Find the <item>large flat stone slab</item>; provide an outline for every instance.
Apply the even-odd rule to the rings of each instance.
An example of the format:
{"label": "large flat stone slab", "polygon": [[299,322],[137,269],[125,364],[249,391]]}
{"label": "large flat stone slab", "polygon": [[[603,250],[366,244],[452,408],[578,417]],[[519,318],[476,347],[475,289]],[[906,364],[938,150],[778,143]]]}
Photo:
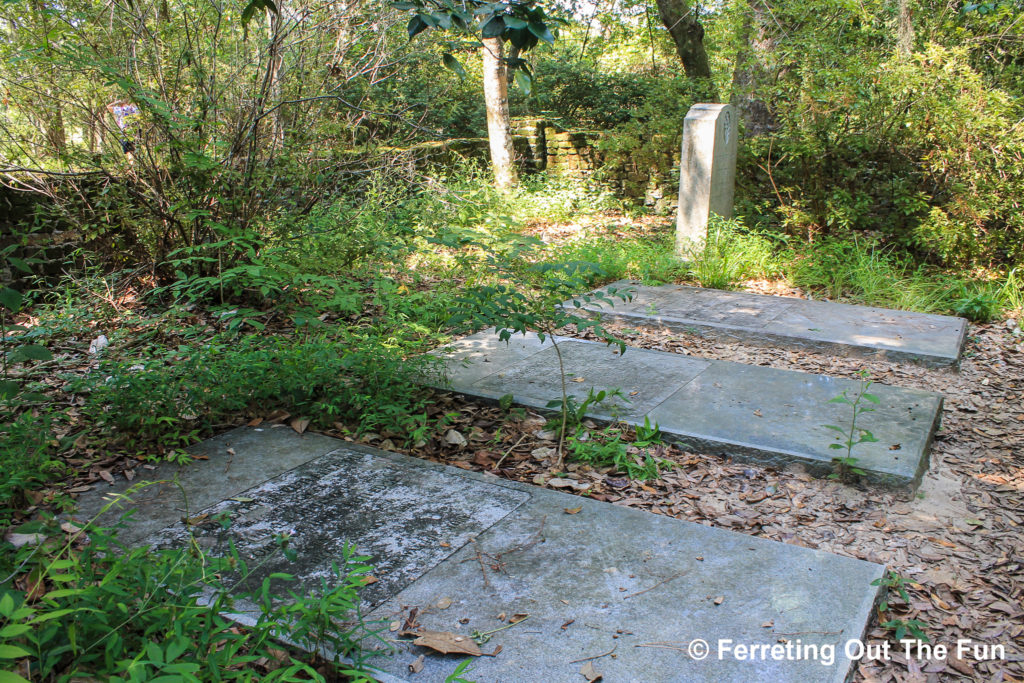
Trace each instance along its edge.
{"label": "large flat stone slab", "polygon": [[135,542],[179,520],[186,514],[195,515],[197,511],[237,494],[329,452],[336,447],[336,440],[319,434],[307,433],[298,438],[292,429],[283,425],[268,425],[261,427],[231,431],[188,448],[189,453],[203,460],[204,467],[180,466],[165,462],[150,469],[145,466],[136,469],[136,479],[131,482],[120,478],[112,485],[98,483],[78,500],[78,517],[83,520],[96,516],[119,494],[138,487],[144,482],[153,482],[131,495],[131,504],[117,505],[98,518],[101,524],[114,525],[125,512],[132,511],[133,523],[121,532],[120,537],[125,542]]}
{"label": "large flat stone slab", "polygon": [[681,332],[694,332],[714,337],[768,345],[805,348],[823,352],[915,362],[936,367],[957,366],[966,340],[967,321],[962,318],[819,301],[673,285],[646,286],[634,281],[620,281],[609,285],[618,288],[631,287],[637,294],[630,302],[616,301],[614,306],[591,304],[582,307],[607,319],[638,326],[658,326]]}
{"label": "large flat stone slab", "polygon": [[[306,589],[316,589],[348,542],[373,558],[380,585],[368,586],[369,619],[398,620],[416,606],[421,627],[469,636],[505,627],[511,614],[529,614],[527,620],[494,633],[482,649],[498,656],[477,658],[466,678],[474,681],[577,683],[583,659],[605,654],[592,662],[607,682],[688,681],[842,682],[853,666],[843,653],[847,642],[862,637],[879,590],[870,583],[884,574],[880,565],[647,513],[327,438],[329,452],[236,495],[228,486],[223,500],[196,512],[213,516],[226,512],[236,520],[228,532],[243,553],[258,555],[277,533],[288,531],[299,556],[295,567],[275,566],[301,575]],[[373,658],[383,682],[442,683],[462,659],[399,642],[397,655]],[[212,443],[214,451],[230,440],[238,458],[269,464],[289,441],[300,451],[306,448],[305,436],[240,428]],[[197,491],[221,481],[221,466],[203,460],[194,465],[186,488]],[[797,657],[739,659],[733,646],[787,646]],[[707,658],[692,658],[687,649],[699,638],[711,647]],[[166,543],[182,532],[175,524],[148,539]],[[159,522],[159,509],[139,507],[139,522]],[[199,541],[216,550],[224,544],[200,526]],[[410,675],[408,666],[424,654],[423,671]]]}
{"label": "large flat stone slab", "polygon": [[[622,356],[617,348],[575,339],[558,338],[566,369],[569,392],[582,401],[590,389],[620,389],[629,401],[617,399],[598,405],[592,413],[594,419],[642,424],[645,418],[658,423],[666,437],[698,450],[780,467],[797,461],[820,477],[833,472],[832,459],[840,452],[828,447],[837,440],[837,434],[824,426],[849,424],[850,407],[828,402],[845,390],[853,396],[861,384],[851,380],[631,348]],[[464,394],[494,400],[510,394],[518,403],[542,410],[561,395],[557,357],[549,339],[543,345],[535,335],[516,336],[512,347],[499,340],[492,330],[485,330],[434,352],[448,357],[448,388]],[[941,415],[942,397],[935,393],[876,384],[870,387],[881,403],[859,419],[859,426],[871,430],[880,441],[856,446],[854,454],[869,481],[890,486],[916,486],[927,467],[929,448]]]}

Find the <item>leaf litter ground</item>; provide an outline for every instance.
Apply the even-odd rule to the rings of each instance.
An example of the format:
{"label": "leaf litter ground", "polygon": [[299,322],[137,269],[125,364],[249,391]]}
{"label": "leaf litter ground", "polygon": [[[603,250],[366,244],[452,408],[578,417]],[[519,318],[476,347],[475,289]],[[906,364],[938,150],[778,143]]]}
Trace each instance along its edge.
{"label": "leaf litter ground", "polygon": [[[410,449],[398,448],[388,435],[366,434],[361,441],[466,469],[566,491],[659,514],[880,563],[913,581],[908,587],[909,603],[892,594],[888,618],[922,620],[933,643],[946,644],[955,655],[957,641],[1006,646],[1006,660],[978,661],[972,656],[930,661],[904,658],[902,645],[895,647],[890,661],[862,661],[857,672],[857,680],[906,682],[951,680],[1024,681],[1024,427],[1024,338],[1014,320],[973,328],[959,373],[877,360],[849,359],[809,352],[726,343],[668,331],[614,327],[630,346],[856,379],[862,369],[876,382],[941,392],[946,398],[942,427],[933,446],[930,468],[917,495],[858,487],[812,478],[797,467],[782,471],[684,451],[674,446],[659,447],[657,454],[676,464],[658,480],[632,481],[616,471],[569,461],[561,473],[555,469],[554,434],[545,429],[546,418],[530,413],[511,414],[494,405],[440,393],[433,415],[454,414],[454,418],[427,442]],[[875,615],[868,632],[869,647],[892,638]],[[870,413],[863,424],[870,429]]]}

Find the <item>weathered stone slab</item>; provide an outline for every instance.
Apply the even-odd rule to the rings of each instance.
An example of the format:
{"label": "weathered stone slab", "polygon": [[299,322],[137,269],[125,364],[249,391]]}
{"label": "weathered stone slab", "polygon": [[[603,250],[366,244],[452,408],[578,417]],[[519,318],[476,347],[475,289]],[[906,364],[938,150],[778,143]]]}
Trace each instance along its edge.
{"label": "weathered stone slab", "polygon": [[609,285],[619,288],[632,287],[636,294],[632,301],[615,303],[615,307],[591,305],[584,307],[606,318],[634,325],[658,326],[681,332],[694,332],[713,337],[767,345],[810,349],[823,352],[915,362],[936,367],[957,365],[966,339],[967,321],[962,318],[818,301],[673,285],[645,286],[633,281],[620,281]]}
{"label": "weathered stone slab", "polygon": [[[212,520],[225,515],[232,520],[229,534],[225,534],[218,523],[209,523],[191,529],[200,546],[219,555],[227,554],[232,540],[240,556],[252,567],[259,566],[250,580],[255,587],[273,572],[288,572],[308,586],[319,586],[321,580],[332,580],[331,559],[338,560],[338,551],[348,542],[358,542],[359,554],[368,555],[378,581],[366,587],[363,596],[371,606],[395,594],[526,501],[529,494],[454,477],[451,471],[409,468],[378,457],[374,453],[347,448],[338,449],[202,511]],[[162,546],[179,545],[187,539],[186,527],[180,522],[146,538],[148,542]],[[275,537],[288,535],[290,548],[299,554],[293,564],[280,555]],[[346,442],[332,440],[335,447]]]}
{"label": "weathered stone slab", "polygon": [[[599,420],[619,419],[632,424],[658,423],[665,437],[699,450],[779,467],[798,461],[816,475],[825,476],[833,471],[832,459],[840,452],[829,448],[838,435],[824,425],[849,423],[849,407],[827,402],[845,390],[852,396],[861,384],[851,380],[631,348],[621,357],[617,347],[559,337],[559,345],[565,366],[568,392],[582,402],[590,389],[620,389],[629,402],[618,399],[597,405],[590,415]],[[542,347],[533,334],[515,338],[517,345],[509,348],[490,329],[451,344],[458,362],[448,362],[449,388],[464,394],[495,400],[511,393],[515,402],[542,410],[561,395],[557,358],[550,342]],[[870,391],[881,399],[880,405],[860,418],[859,426],[871,430],[880,442],[858,445],[854,454],[868,481],[885,485],[916,487],[927,466],[929,448],[941,414],[942,397],[935,393],[875,384]],[[462,364],[468,357],[486,359],[488,363]]]}
{"label": "weathered stone slab", "polygon": [[132,494],[132,504],[111,509],[100,518],[100,523],[110,525],[115,524],[125,511],[134,510],[133,523],[119,535],[124,542],[135,542],[181,519],[187,513],[193,515],[199,510],[237,494],[306,462],[325,454],[336,447],[336,440],[314,433],[308,433],[298,436],[289,426],[267,426],[250,429],[235,430],[197,444],[187,450],[190,454],[204,458],[204,467],[178,466],[165,462],[152,469],[139,467],[133,483],[121,478],[113,485],[99,483],[78,499],[78,517],[84,521],[98,514],[113,496],[138,487],[142,481],[156,482]]}
{"label": "weathered stone slab", "polygon": [[[383,600],[366,618],[391,622],[419,608],[418,621],[425,628],[469,636],[505,627],[511,614],[529,614],[527,620],[494,633],[482,649],[498,656],[477,658],[466,678],[477,681],[576,683],[583,659],[606,654],[592,662],[608,681],[691,681],[842,682],[853,666],[844,654],[845,642],[862,637],[879,590],[870,583],[884,574],[880,565],[695,524],[325,438],[329,453],[199,512],[213,516],[226,511],[236,518],[228,532],[244,552],[259,551],[278,532],[289,531],[299,557],[296,565],[279,567],[303,578],[302,590],[316,590],[347,542],[375,558],[377,583],[366,588],[370,604]],[[462,660],[403,643],[395,656],[373,658],[382,683],[442,683]],[[289,442],[302,451],[305,436],[241,428],[209,444],[214,452],[230,439],[238,458],[269,468]],[[820,656],[738,659],[730,647],[738,644],[769,647],[786,641],[800,654],[814,647]],[[220,464],[202,460],[191,467],[191,489],[213,488],[223,479]],[[703,660],[687,653],[696,638],[708,643],[711,652]],[[160,510],[147,506],[138,510],[140,522],[158,521]],[[177,525],[151,537],[165,542],[181,530]],[[410,675],[408,666],[424,654],[423,671]],[[208,545],[213,533],[200,529],[200,541]]]}

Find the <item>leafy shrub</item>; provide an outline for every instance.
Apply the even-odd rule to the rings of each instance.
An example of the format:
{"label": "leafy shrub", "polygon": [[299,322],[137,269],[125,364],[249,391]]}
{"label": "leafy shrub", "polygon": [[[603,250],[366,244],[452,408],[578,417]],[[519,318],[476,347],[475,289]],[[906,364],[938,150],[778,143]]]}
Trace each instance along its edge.
{"label": "leafy shrub", "polygon": [[157,442],[170,448],[186,445],[218,423],[248,410],[268,411],[274,406],[304,415],[322,426],[334,420],[353,420],[360,430],[386,430],[411,437],[421,426],[427,394],[420,382],[422,375],[437,371],[437,363],[428,357],[404,358],[400,349],[385,344],[380,338],[351,333],[333,338],[321,335],[305,341],[277,338],[217,336],[204,346],[157,350],[144,359],[102,361],[97,372],[72,384],[72,390],[86,395],[83,412],[98,424],[106,426],[119,441],[139,447]]}
{"label": "leafy shrub", "polygon": [[[276,681],[325,680],[312,666],[281,651],[276,641],[286,639],[311,651],[332,655],[341,672],[366,682],[363,642],[378,632],[361,618],[358,592],[371,568],[346,545],[341,566],[335,566],[332,582],[301,596],[293,592],[285,599],[271,590],[271,580],[292,581],[293,576],[277,573],[248,593],[238,589],[252,571],[236,551],[223,558],[206,555],[193,540],[186,547],[155,550],[148,547],[127,548],[116,540],[116,530],[93,528],[66,536],[55,524],[34,523],[18,530],[48,537],[39,546],[26,545],[16,550],[5,542],[0,572],[7,577],[0,587],[0,660],[19,664],[35,680],[67,679],[79,676],[126,683],[154,680],[199,681]],[[255,606],[255,623],[240,627],[224,615],[235,612],[240,602]],[[251,666],[258,660],[280,660],[282,667],[258,677]],[[279,551],[294,558],[284,539],[278,539]],[[3,680],[25,681],[12,673]],[[340,657],[347,657],[352,665],[339,665]]]}
{"label": "leafy shrub", "polygon": [[63,470],[64,464],[55,457],[52,432],[46,415],[35,415],[30,411],[23,411],[6,424],[0,423],[0,472],[4,473],[0,479],[0,528],[8,526],[12,512],[23,508],[27,505],[26,492],[37,488],[53,478]]}

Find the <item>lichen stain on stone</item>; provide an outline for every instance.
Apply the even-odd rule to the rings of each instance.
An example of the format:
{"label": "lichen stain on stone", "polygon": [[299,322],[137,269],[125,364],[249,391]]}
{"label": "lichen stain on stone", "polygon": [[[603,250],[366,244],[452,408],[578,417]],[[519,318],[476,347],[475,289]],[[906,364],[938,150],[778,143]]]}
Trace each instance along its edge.
{"label": "lichen stain on stone", "polygon": [[[226,554],[231,541],[254,572],[246,585],[256,586],[273,571],[293,574],[306,588],[318,588],[322,579],[332,584],[332,563],[341,563],[344,544],[355,543],[359,555],[369,556],[377,582],[364,588],[363,601],[373,606],[391,597],[528,500],[530,494],[425,467],[417,468],[400,467],[384,459],[342,448],[255,487],[238,496],[200,511],[212,521],[227,512],[232,521],[227,531],[210,521],[192,529],[199,543],[216,554]],[[179,545],[187,535],[183,524],[179,523],[166,528],[147,540],[155,546]],[[297,552],[296,562],[290,562],[277,551],[276,535],[287,534],[289,547]]]}

